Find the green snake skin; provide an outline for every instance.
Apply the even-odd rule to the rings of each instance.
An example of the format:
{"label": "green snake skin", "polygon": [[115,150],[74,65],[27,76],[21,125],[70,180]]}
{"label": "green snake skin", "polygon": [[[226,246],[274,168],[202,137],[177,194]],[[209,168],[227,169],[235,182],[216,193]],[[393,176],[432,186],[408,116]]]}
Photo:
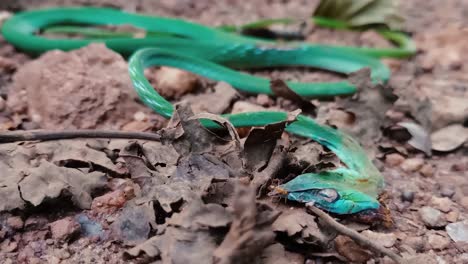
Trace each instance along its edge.
{"label": "green snake skin", "polygon": [[[401,57],[409,52],[404,49],[377,49],[337,46],[315,45],[303,43],[290,43],[279,45],[272,41],[243,36],[220,29],[212,28],[178,19],[140,15],[111,9],[79,7],[47,9],[23,12],[16,15],[5,22],[2,28],[2,32],[5,39],[19,49],[35,55],[54,49],[69,50],[80,48],[94,42],[104,42],[109,48],[126,56],[131,56],[129,63],[129,73],[136,91],[144,103],[166,118],[170,118],[174,110],[172,104],[157,93],[143,74],[144,69],[151,66],[168,66],[183,69],[214,80],[225,81],[237,89],[250,93],[263,93],[273,95],[269,85],[269,80],[242,73],[233,69],[250,69],[283,66],[307,66],[347,74],[365,67],[371,68],[371,77],[374,82],[386,82],[390,76],[389,69],[374,57],[394,56]],[[312,139],[332,150],[344,162],[345,167],[315,174],[311,173],[300,175],[293,180],[278,187],[288,199],[303,202],[313,202],[318,206],[336,214],[350,214],[371,209],[378,209],[380,205],[376,198],[384,183],[383,177],[357,142],[349,136],[335,129],[320,125],[307,116],[299,115],[297,119],[286,128],[289,133]],[[37,34],[55,26],[70,25],[70,32],[84,26],[109,25],[130,25],[152,33],[143,38],[134,38],[130,35],[114,35],[84,28],[78,31],[87,37],[81,39],[47,38]],[[288,82],[289,87],[305,98],[316,98],[343,95],[350,95],[356,92],[356,87],[345,81],[330,83],[310,83]],[[261,126],[286,120],[288,113],[266,111],[224,115],[237,127]],[[405,40],[397,33],[387,32],[388,38],[397,41]],[[213,121],[201,120],[206,127],[217,128]]]}

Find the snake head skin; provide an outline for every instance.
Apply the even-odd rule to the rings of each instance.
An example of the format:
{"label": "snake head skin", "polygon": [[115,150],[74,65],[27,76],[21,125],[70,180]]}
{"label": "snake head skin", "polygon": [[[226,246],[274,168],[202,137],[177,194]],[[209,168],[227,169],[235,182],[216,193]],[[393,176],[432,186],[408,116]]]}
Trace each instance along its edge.
{"label": "snake head skin", "polygon": [[275,194],[286,198],[289,200],[305,203],[312,203],[316,206],[329,212],[339,214],[353,214],[368,210],[378,210],[381,204],[373,197],[350,186],[345,182],[338,180],[343,178],[339,176],[333,177],[334,173],[329,171],[324,173],[313,173],[303,174],[288,182],[275,188],[271,194]]}

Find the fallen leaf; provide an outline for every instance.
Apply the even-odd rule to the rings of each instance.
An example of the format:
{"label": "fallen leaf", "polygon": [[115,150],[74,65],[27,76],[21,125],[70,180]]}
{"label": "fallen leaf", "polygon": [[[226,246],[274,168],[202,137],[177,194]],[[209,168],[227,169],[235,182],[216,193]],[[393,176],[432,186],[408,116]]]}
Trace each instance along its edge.
{"label": "fallen leaf", "polygon": [[114,235],[117,239],[121,241],[126,245],[130,245],[134,246],[147,240],[151,229],[150,227],[150,223],[152,219],[151,214],[155,215],[153,210],[148,210],[148,207],[144,206],[138,206],[134,204],[128,204],[119,214],[116,220],[112,223],[111,228]]}
{"label": "fallen leaf", "polygon": [[287,163],[287,158],[289,143],[289,141],[284,139],[280,139],[277,143],[275,148],[268,162],[268,164],[262,171],[258,172],[253,172],[253,178],[251,182],[251,186],[258,189],[258,197],[266,193],[267,189],[268,188],[264,188],[270,184],[270,183]]}
{"label": "fallen leaf", "polygon": [[[215,145],[219,144],[222,139],[215,134],[204,127],[197,119],[193,119],[194,114],[187,102],[181,102],[175,105],[175,111],[170,122],[170,126],[163,135],[170,141],[176,150],[181,156],[185,156],[190,153],[195,154],[207,153],[212,151]],[[172,134],[167,133],[171,131]],[[225,141],[221,143],[225,143]]]}
{"label": "fallen leaf", "polygon": [[273,231],[278,232],[286,233],[291,239],[297,243],[302,244],[313,244],[322,246],[327,244],[329,240],[326,235],[322,233],[319,227],[315,221],[315,217],[301,209],[293,209],[289,210],[284,210],[278,218],[273,224]]}
{"label": "fallen leaf", "polygon": [[390,0],[322,0],[314,12],[313,16],[335,19],[345,22],[347,26],[356,27],[379,25],[385,25],[392,29],[400,29],[404,20],[399,14],[394,1]]}
{"label": "fallen leaf", "polygon": [[262,256],[262,263],[265,264],[281,264],[285,263],[294,264],[300,264],[304,263],[304,256],[298,253],[294,253],[289,251],[286,251],[283,245],[278,243],[271,245],[264,250]]}
{"label": "fallen leaf", "polygon": [[21,193],[24,200],[36,206],[42,203],[44,199],[58,198],[63,191],[68,191],[71,195],[72,199],[77,206],[83,209],[90,209],[92,200],[91,193],[95,189],[104,187],[106,183],[105,174],[98,172],[84,173],[78,170],[69,168],[58,167],[51,163],[43,160],[38,167],[22,170],[20,173],[22,178],[18,183],[18,188]]}
{"label": "fallen leaf", "polygon": [[283,80],[279,79],[272,79],[270,82],[270,87],[274,94],[275,95],[292,101],[298,104],[299,108],[302,109],[303,112],[308,113],[315,115],[316,106],[293,91]]}
{"label": "fallen leaf", "polygon": [[468,128],[465,127],[459,124],[455,124],[442,128],[436,131],[431,134],[432,145],[432,149],[436,151],[443,152],[448,152],[452,151],[456,149],[465,143],[468,139]]}
{"label": "fallen leaf", "polygon": [[354,84],[358,88],[358,92],[352,97],[343,98],[338,100],[335,108],[344,110],[354,115],[354,122],[350,124],[338,123],[333,122],[330,118],[330,114],[323,110],[319,109],[318,118],[329,124],[334,125],[355,137],[368,149],[371,149],[382,136],[381,129],[384,125],[385,113],[391,108],[396,97],[390,90],[379,84],[375,85],[370,80],[370,68],[365,68],[350,75],[350,82]]}
{"label": "fallen leaf", "polygon": [[204,204],[200,199],[194,199],[187,207],[183,209],[181,213],[175,213],[167,222],[168,225],[180,227],[188,229],[198,230],[198,229],[227,227],[232,221],[232,217],[224,207],[220,205],[216,204]]}
{"label": "fallen leaf", "polygon": [[[4,176],[0,178],[0,198],[2,198],[0,204],[0,211],[24,208],[27,202],[37,206],[47,199],[53,199],[63,195],[70,195],[72,199],[79,208],[90,208],[92,199],[90,194],[95,190],[101,188],[106,184],[105,174],[97,171],[88,172],[89,168],[85,168],[61,167],[46,160],[55,158],[53,150],[46,155],[37,155],[38,147],[44,143],[36,143],[22,144],[13,143],[0,145],[0,167]],[[51,144],[45,144],[45,146],[51,146]],[[75,151],[81,151],[78,147]],[[58,153],[62,150],[57,149]]]}
{"label": "fallen leaf", "polygon": [[88,168],[92,166],[94,170],[98,170],[110,173],[116,175],[123,176],[121,172],[107,155],[104,151],[95,149],[92,146],[101,145],[104,149],[109,142],[106,140],[60,140],[58,141],[46,141],[35,145],[35,151],[37,156],[43,156],[50,162],[62,167]]}
{"label": "fallen leaf", "polygon": [[162,253],[159,249],[158,244],[160,240],[160,236],[155,236],[138,245],[124,252],[125,255],[132,257],[136,257],[142,254],[143,253],[147,255],[148,257],[153,258],[158,256]]}
{"label": "fallen leaf", "polygon": [[217,228],[227,226],[230,221],[230,214],[221,206],[205,204],[199,199],[194,199],[179,213],[175,214],[169,219],[164,233],[157,235],[127,251],[126,252],[127,256],[137,256],[144,253],[151,257],[160,257],[163,263],[212,263],[212,255],[216,245],[216,241],[219,239],[214,232],[210,232],[210,227]]}
{"label": "fallen leaf", "polygon": [[252,263],[266,247],[274,242],[275,235],[272,229],[272,224],[280,214],[265,204],[256,204],[255,190],[249,187],[243,186],[239,183],[236,187],[235,199],[233,199],[233,203],[230,208],[233,214],[233,221],[229,231],[221,244],[213,253],[214,263],[222,264],[227,263]]}
{"label": "fallen leaf", "polygon": [[295,120],[300,111],[300,110],[288,113],[288,117],[285,121],[268,125],[263,128],[255,128],[251,130],[244,144],[244,148],[242,154],[246,170],[252,173],[261,171],[266,167],[276,145],[276,143],[283,133],[286,126]]}
{"label": "fallen leaf", "polygon": [[421,126],[415,123],[404,122],[400,122],[396,125],[406,128],[409,133],[412,137],[406,142],[410,145],[417,149],[422,151],[429,156],[431,155],[431,139],[428,132]]}
{"label": "fallen leaf", "polygon": [[335,248],[338,253],[349,261],[351,262],[362,263],[366,263],[368,260],[372,258],[373,254],[367,250],[364,249],[357,244],[350,238],[346,236],[340,235],[335,238]]}

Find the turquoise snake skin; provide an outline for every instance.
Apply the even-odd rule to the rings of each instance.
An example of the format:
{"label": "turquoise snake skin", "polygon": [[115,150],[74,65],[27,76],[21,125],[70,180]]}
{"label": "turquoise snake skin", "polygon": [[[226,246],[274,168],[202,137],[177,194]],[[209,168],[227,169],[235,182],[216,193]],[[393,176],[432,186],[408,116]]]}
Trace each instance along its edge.
{"label": "turquoise snake skin", "polygon": [[[59,8],[28,11],[17,14],[5,22],[2,28],[3,37],[20,50],[36,55],[55,49],[70,50],[80,48],[94,42],[105,43],[107,47],[125,56],[131,56],[129,63],[129,73],[135,89],[143,102],[155,111],[166,118],[170,118],[174,110],[173,105],[157,93],[143,74],[145,68],[153,66],[170,66],[191,72],[214,80],[227,82],[237,89],[249,93],[261,93],[273,95],[268,79],[257,77],[234,70],[286,66],[304,66],[322,69],[344,74],[348,74],[365,67],[371,68],[371,78],[373,82],[386,82],[390,77],[390,70],[376,58],[388,56],[401,57],[406,54],[396,49],[378,49],[320,45],[296,42],[279,45],[272,41],[243,36],[220,29],[205,26],[178,19],[142,15],[104,8],[78,7],[76,8]],[[350,214],[379,208],[377,197],[384,184],[383,177],[368,157],[357,141],[340,131],[317,123],[307,116],[299,115],[297,119],[286,128],[287,132],[314,140],[330,149],[339,157],[345,166],[324,172],[303,174],[291,181],[278,187],[288,199],[303,202],[313,202],[319,207],[336,214]],[[47,38],[37,34],[49,27],[67,24],[83,26],[100,25],[131,25],[149,32],[160,33],[154,35],[148,34],[142,38],[133,38],[129,36],[106,37],[97,35],[79,39],[55,38]],[[287,82],[291,89],[304,98],[315,98],[351,95],[356,92],[356,87],[346,81],[329,83],[311,83]],[[236,127],[262,126],[286,120],[287,112],[265,111],[223,115]],[[215,124],[207,120],[201,120],[206,127],[216,128]],[[387,32],[389,38],[398,38],[399,35]]]}

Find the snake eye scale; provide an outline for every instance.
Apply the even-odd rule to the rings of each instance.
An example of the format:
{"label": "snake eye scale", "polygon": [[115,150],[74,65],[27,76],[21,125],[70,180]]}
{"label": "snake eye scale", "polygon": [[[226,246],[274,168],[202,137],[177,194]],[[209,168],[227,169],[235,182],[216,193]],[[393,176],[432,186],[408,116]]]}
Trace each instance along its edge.
{"label": "snake eye scale", "polygon": [[[367,67],[371,68],[371,79],[375,82],[386,82],[390,77],[390,70],[377,59],[381,57],[401,57],[412,53],[404,48],[379,49],[339,46],[315,45],[301,42],[297,42],[278,45],[273,41],[244,36],[217,28],[213,28],[179,19],[141,15],[108,8],[72,7],[36,10],[19,13],[5,22],[2,28],[3,37],[20,50],[36,55],[53,49],[70,50],[80,48],[94,42],[105,43],[107,47],[125,56],[130,56],[128,67],[133,86],[144,103],[165,118],[170,118],[174,110],[173,105],[155,91],[143,74],[145,68],[153,66],[170,66],[191,72],[214,80],[227,82],[237,89],[249,93],[263,93],[273,95],[268,79],[258,77],[237,71],[237,69],[249,69],[285,66],[307,66],[345,74]],[[340,158],[345,166],[327,171],[303,174],[278,187],[279,193],[291,200],[302,202],[314,202],[316,206],[336,214],[351,214],[381,207],[376,197],[384,185],[384,179],[356,140],[341,131],[317,123],[307,116],[301,115],[285,129],[289,133],[314,140],[330,149]],[[356,92],[356,87],[347,81],[327,83],[313,83],[287,82],[290,88],[304,98],[315,98],[350,95]],[[262,126],[287,119],[287,112],[263,111],[224,115],[236,127]],[[145,37],[135,38],[127,34],[95,31],[83,26],[108,26],[131,25],[148,33]],[[48,38],[37,34],[53,26],[67,26],[87,37],[81,39],[61,38]],[[399,33],[386,31],[382,35],[392,40],[402,43],[411,43]],[[205,126],[215,129],[216,125],[208,120],[201,120]]]}

